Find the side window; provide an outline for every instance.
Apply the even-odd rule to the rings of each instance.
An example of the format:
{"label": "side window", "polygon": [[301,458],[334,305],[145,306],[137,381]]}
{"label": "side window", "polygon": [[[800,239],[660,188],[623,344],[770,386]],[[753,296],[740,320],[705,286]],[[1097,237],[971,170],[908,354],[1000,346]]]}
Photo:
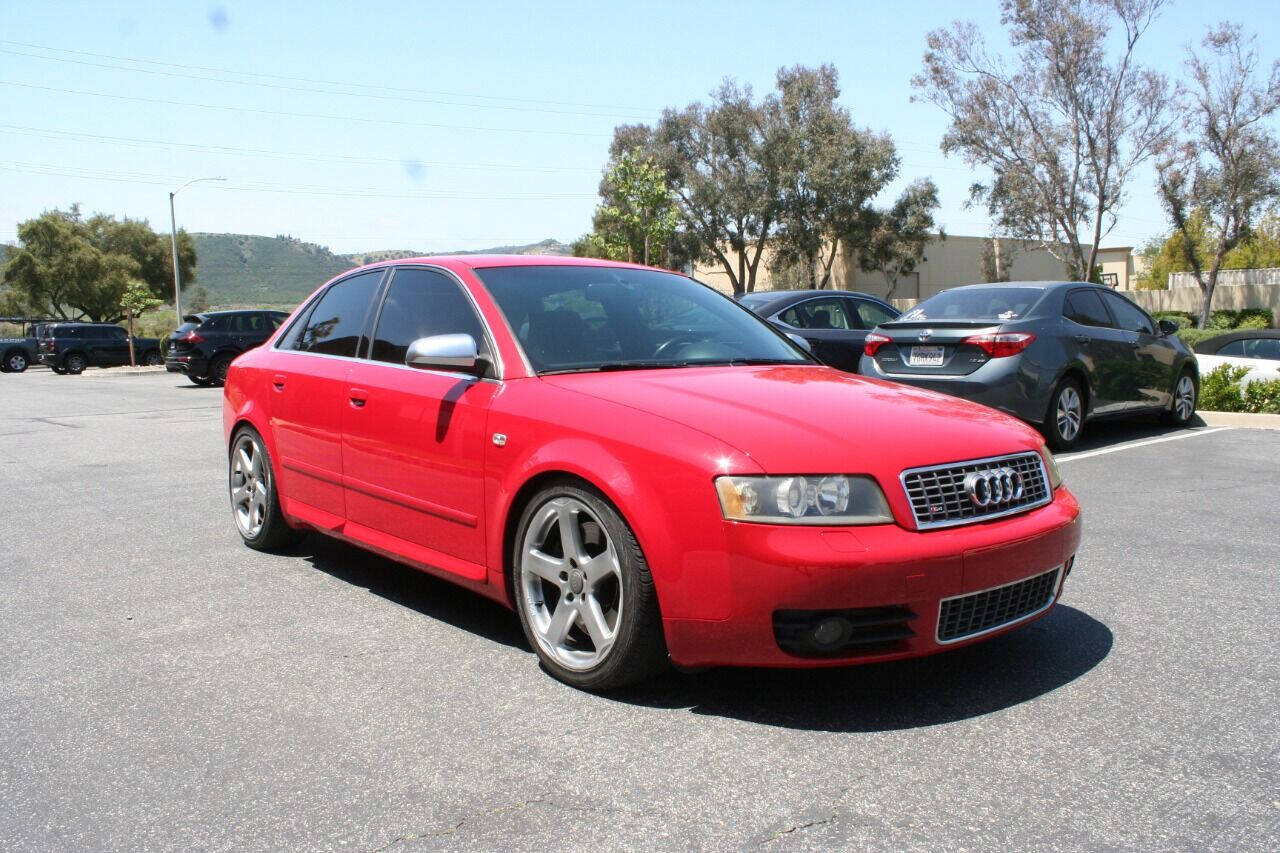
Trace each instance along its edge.
{"label": "side window", "polygon": [[1245,356],[1245,340],[1234,340],[1220,347],[1215,354],[1221,356],[1236,356],[1241,357]]}
{"label": "side window", "polygon": [[357,275],[334,284],[321,296],[292,343],[292,349],[307,352],[354,357],[366,338],[362,336],[368,311],[382,276],[381,270]]}
{"label": "side window", "polygon": [[1115,315],[1120,328],[1145,334],[1154,335],[1156,331],[1145,313],[1122,297],[1109,293],[1103,293],[1104,297],[1108,300],[1108,304]]}
{"label": "side window", "polygon": [[1091,290],[1072,290],[1068,295],[1064,304],[1064,316],[1081,325],[1100,327],[1107,327],[1111,325],[1111,320],[1097,293]]}
{"label": "side window", "polygon": [[288,315],[283,313],[272,313],[265,315],[268,321],[272,330],[279,328],[283,322],[287,319]]}
{"label": "side window", "polygon": [[228,331],[228,315],[221,315],[219,316],[211,317],[204,321],[199,327],[201,331],[208,332],[223,332]]}
{"label": "side window", "polygon": [[127,339],[127,334],[126,330],[120,327],[110,327],[105,330],[107,338],[114,341],[119,341]]}
{"label": "side window", "polygon": [[810,300],[799,304],[780,315],[783,322],[800,329],[842,329],[859,328],[856,322],[851,323],[846,308],[846,302],[843,298],[832,297]]}
{"label": "side window", "polygon": [[864,329],[871,329],[883,323],[896,319],[896,315],[890,313],[878,304],[859,299],[853,301],[856,307],[856,313]]}
{"label": "side window", "polygon": [[371,356],[374,360],[404,365],[408,346],[418,338],[444,334],[465,333],[473,337],[481,354],[487,354],[488,348],[481,323],[469,301],[456,282],[447,275],[433,270],[413,268],[395,270],[379,315]]}
{"label": "side window", "polygon": [[1264,359],[1280,359],[1280,339],[1252,338],[1243,341],[1245,357]]}

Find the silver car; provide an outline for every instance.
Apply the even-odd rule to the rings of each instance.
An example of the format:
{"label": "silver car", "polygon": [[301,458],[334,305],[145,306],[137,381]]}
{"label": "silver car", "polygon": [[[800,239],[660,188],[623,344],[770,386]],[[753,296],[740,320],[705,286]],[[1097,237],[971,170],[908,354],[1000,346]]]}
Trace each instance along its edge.
{"label": "silver car", "polygon": [[936,390],[989,405],[1040,427],[1054,449],[1067,450],[1079,442],[1085,422],[1095,418],[1159,413],[1174,425],[1185,425],[1195,412],[1199,381],[1197,363],[1187,346],[1174,333],[1178,326],[1166,320],[1156,324],[1144,310],[1106,287],[1082,282],[1019,282],[965,286],[940,293],[868,333],[859,367],[862,374]]}

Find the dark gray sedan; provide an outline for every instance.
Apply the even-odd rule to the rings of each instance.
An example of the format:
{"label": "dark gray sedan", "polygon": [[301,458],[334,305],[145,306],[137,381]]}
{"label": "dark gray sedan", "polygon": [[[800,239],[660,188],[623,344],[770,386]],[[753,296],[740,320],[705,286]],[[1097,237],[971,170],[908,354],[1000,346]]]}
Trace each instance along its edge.
{"label": "dark gray sedan", "polygon": [[1194,414],[1198,391],[1197,361],[1184,343],[1174,335],[1177,325],[1163,320],[1158,326],[1144,310],[1106,287],[1078,282],[1020,282],[1004,284],[982,284],[950,289],[925,300],[894,321],[881,324],[867,336],[859,370],[863,374],[944,392],[989,405],[1040,427],[1055,450],[1069,449],[1079,441],[1085,421],[1095,418],[1160,413],[1173,425],[1185,425]]}
{"label": "dark gray sedan", "polygon": [[739,298],[740,303],[768,320],[782,332],[805,339],[813,355],[826,364],[851,372],[858,372],[865,335],[879,324],[896,318],[900,313],[893,306],[869,294],[849,291],[817,290],[751,292]]}

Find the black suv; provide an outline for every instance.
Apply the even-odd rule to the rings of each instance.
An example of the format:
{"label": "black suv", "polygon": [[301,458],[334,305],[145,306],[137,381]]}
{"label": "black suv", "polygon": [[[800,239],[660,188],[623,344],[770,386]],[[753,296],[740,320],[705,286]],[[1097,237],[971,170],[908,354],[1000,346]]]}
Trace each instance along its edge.
{"label": "black suv", "polygon": [[[55,373],[77,375],[90,366],[106,367],[130,364],[130,339],[125,329],[114,324],[65,322],[46,325],[39,340],[38,357],[40,362],[52,368]],[[162,364],[158,338],[133,337],[134,356],[139,364],[153,366]]]}
{"label": "black suv", "polygon": [[288,316],[287,312],[263,310],[231,310],[199,313],[185,316],[183,324],[169,337],[170,345],[165,362],[168,371],[185,373],[190,380],[197,385],[222,384],[230,364],[236,356],[265,342]]}

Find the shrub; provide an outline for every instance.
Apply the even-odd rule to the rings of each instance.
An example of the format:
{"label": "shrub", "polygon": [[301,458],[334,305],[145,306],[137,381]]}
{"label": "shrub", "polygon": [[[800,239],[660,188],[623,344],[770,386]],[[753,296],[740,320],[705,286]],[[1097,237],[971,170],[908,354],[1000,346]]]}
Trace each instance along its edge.
{"label": "shrub", "polygon": [[1223,330],[1217,329],[1209,329],[1201,330],[1193,328],[1180,328],[1176,334],[1180,338],[1184,341],[1188,347],[1193,349],[1199,343],[1203,341],[1223,334]]}
{"label": "shrub", "polygon": [[1231,309],[1219,309],[1211,312],[1207,329],[1226,330],[1234,329],[1239,320],[1239,316],[1238,312]]}
{"label": "shrub", "polygon": [[1273,327],[1274,319],[1272,312],[1266,309],[1245,309],[1238,313],[1238,318],[1235,328],[1242,329],[1263,329]]}
{"label": "shrub", "polygon": [[1280,414],[1280,380],[1256,380],[1242,384],[1242,379],[1250,371],[1247,367],[1228,365],[1222,365],[1201,378],[1199,403],[1201,409],[1212,411]]}
{"label": "shrub", "polygon": [[1189,329],[1194,328],[1197,322],[1197,318],[1188,312],[1173,310],[1159,311],[1152,313],[1153,318],[1158,322],[1161,320],[1170,320],[1177,323],[1181,329]]}
{"label": "shrub", "polygon": [[1213,411],[1235,412],[1242,411],[1244,403],[1240,381],[1248,372],[1248,368],[1229,365],[1222,365],[1201,377],[1199,397],[1200,408]]}

